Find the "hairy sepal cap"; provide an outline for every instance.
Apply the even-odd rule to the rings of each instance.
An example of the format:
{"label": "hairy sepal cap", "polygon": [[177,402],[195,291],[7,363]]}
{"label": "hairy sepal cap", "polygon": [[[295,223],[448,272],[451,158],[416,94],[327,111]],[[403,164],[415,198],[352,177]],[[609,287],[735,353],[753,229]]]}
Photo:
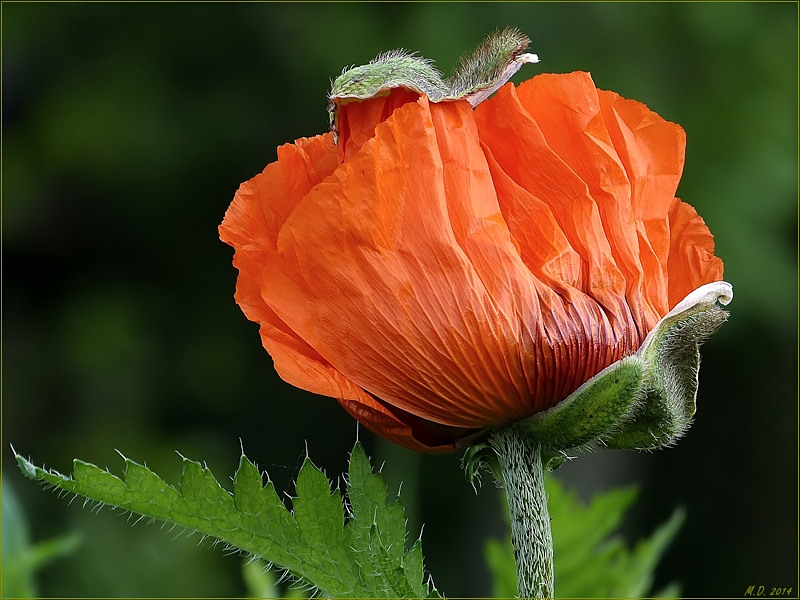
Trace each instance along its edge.
{"label": "hairy sepal cap", "polygon": [[462,57],[452,75],[446,80],[430,60],[405,51],[401,49],[383,53],[365,65],[347,68],[332,82],[328,106],[331,128],[336,133],[338,107],[349,102],[368,100],[386,93],[395,87],[409,89],[425,95],[433,102],[453,101],[467,99],[473,107],[487,98],[514,75],[523,64],[540,62],[537,55],[525,52],[531,40],[515,28],[507,28],[489,35],[474,51]]}
{"label": "hairy sepal cap", "polygon": [[696,408],[700,361],[700,346],[728,319],[728,313],[721,308],[733,299],[733,286],[726,282],[714,282],[703,286],[692,292],[655,325],[636,354],[644,361],[646,369],[642,390],[642,399],[618,433],[606,440],[605,445],[612,448],[651,450],[671,445],[683,436],[690,427]]}
{"label": "hairy sepal cap", "polygon": [[[637,352],[614,363],[586,382],[567,398],[550,409],[510,425],[541,445],[543,462],[551,470],[561,465],[568,457],[568,452],[591,450],[598,447],[625,449],[650,450],[671,445],[684,435],[690,426],[695,412],[700,360],[699,346],[727,320],[728,314],[719,306],[728,304],[733,298],[733,288],[728,282],[715,282],[703,286],[692,292],[655,325]],[[487,443],[469,449],[463,461],[467,478],[471,481],[477,478],[483,465],[498,473]]]}

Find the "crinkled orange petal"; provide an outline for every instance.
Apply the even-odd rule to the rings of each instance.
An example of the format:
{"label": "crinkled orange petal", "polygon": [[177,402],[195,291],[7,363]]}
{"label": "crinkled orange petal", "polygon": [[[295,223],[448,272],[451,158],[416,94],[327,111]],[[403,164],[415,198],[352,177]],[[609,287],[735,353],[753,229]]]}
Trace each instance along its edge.
{"label": "crinkled orange petal", "polygon": [[674,304],[669,304],[667,259],[670,243],[669,225],[665,217],[673,203],[676,190],[682,173],[685,153],[685,134],[677,124],[666,121],[641,103],[623,98],[613,92],[600,92],[604,119],[619,157],[625,167],[630,183],[630,200],[633,211],[639,243],[638,254],[646,278],[640,284],[645,299],[659,315],[665,314]]}
{"label": "crinkled orange petal", "polygon": [[[562,75],[539,75],[516,88],[507,84],[497,95],[477,108],[476,117],[484,145],[494,164],[495,179],[510,195],[500,194],[500,201],[513,235],[520,241],[522,255],[538,256],[554,237],[544,241],[527,233],[533,227],[539,228],[538,219],[518,218],[526,213],[540,215],[549,212],[569,245],[562,255],[569,256],[572,250],[581,258],[581,272],[576,276],[575,261],[544,264],[563,266],[561,280],[588,294],[601,305],[615,327],[633,326],[638,331],[638,342],[683,295],[673,291],[667,264],[672,243],[669,215],[683,167],[685,136],[680,126],[668,122],[642,105],[613,93],[597,90],[587,72]],[[696,269],[687,292],[721,276],[721,261],[716,259],[720,269]],[[700,219],[696,226],[707,233],[703,253],[713,258],[713,239]],[[525,260],[536,275],[542,263]],[[526,198],[515,186],[530,193]]]}
{"label": "crinkled orange petal", "polygon": [[[568,162],[551,145],[538,121],[543,117],[534,110],[538,108],[547,116],[554,111],[562,110],[577,100],[570,95],[576,86],[565,85],[565,97],[560,103],[525,106],[512,85],[506,85],[491,99],[478,106],[475,113],[481,139],[501,169],[517,184],[548,207],[569,245],[581,258],[581,268],[577,276],[565,281],[580,290],[586,292],[599,304],[620,330],[629,328],[634,320],[625,301],[626,280],[616,261],[603,221],[603,212],[588,185]],[[581,92],[578,107],[596,100],[596,89],[594,99],[588,98]],[[523,236],[512,230],[517,241]],[[508,204],[501,199],[501,205]]]}
{"label": "crinkled orange petal", "polygon": [[[269,253],[275,251],[278,231],[301,198],[305,196],[311,188],[337,166],[331,134],[298,140],[297,144],[281,146],[278,150],[278,160],[268,165],[262,173],[241,185],[219,229],[221,239],[235,247],[234,265],[240,272],[237,282],[236,299],[248,318],[257,322],[270,324],[285,333],[278,337],[284,338],[293,336],[263,301],[260,294],[261,275]],[[294,336],[296,345],[307,346],[300,337]]]}
{"label": "crinkled orange petal", "polygon": [[675,199],[669,211],[669,226],[671,237],[668,262],[669,283],[668,290],[670,308],[673,307],[691,291],[700,286],[696,282],[722,281],[723,277],[723,261],[714,254],[714,244],[713,237],[702,219],[690,205]]}
{"label": "crinkled orange petal", "polygon": [[419,93],[402,88],[395,88],[367,101],[348,101],[338,106],[337,127],[339,134],[339,157],[342,162],[348,159],[360,149],[363,144],[374,136],[376,126],[387,119],[397,108],[409,102],[414,102],[419,98]]}
{"label": "crinkled orange petal", "polygon": [[[460,113],[453,115],[471,127],[472,153],[461,145],[455,155],[465,155],[466,169],[483,170],[468,193],[457,190],[451,207],[446,189],[445,173],[427,100],[398,109],[355,156],[305,198],[282,231],[278,257],[264,293],[272,306],[340,371],[379,398],[410,413],[442,424],[460,427],[481,427],[502,422],[519,413],[521,402],[528,402],[524,377],[519,364],[519,322],[501,314],[487,288],[492,269],[503,271],[503,256],[495,250],[497,262],[485,258],[479,274],[453,231],[453,222],[470,203],[481,205],[472,225],[466,221],[461,226],[474,231],[474,237],[503,235],[504,254],[519,262],[496,205],[491,179],[479,148],[468,105],[442,105],[435,108]],[[515,306],[519,296],[508,283],[505,304]]]}
{"label": "crinkled orange petal", "polygon": [[[567,76],[546,75],[536,78],[528,85],[520,86],[517,91],[521,103],[531,111],[549,146],[575,173],[587,186],[589,194],[596,204],[605,236],[608,241],[614,262],[625,281],[624,295],[633,318],[640,330],[648,329],[648,324],[656,322],[665,307],[653,306],[641,294],[645,271],[641,259],[635,212],[631,197],[633,184],[616,150],[602,110],[604,92],[597,91],[587,73],[578,73]],[[623,149],[638,158],[640,153],[638,146],[628,146]],[[674,187],[668,194],[670,199],[674,194]]]}
{"label": "crinkled orange petal", "polygon": [[485,434],[485,429],[456,428],[437,424],[414,415],[367,395],[356,400],[345,399],[340,401],[343,407],[355,418],[376,434],[409,449],[434,454],[446,453],[462,448]]}
{"label": "crinkled orange petal", "polygon": [[[221,239],[235,247],[234,264],[239,271],[235,298],[247,317],[259,324],[263,345],[272,357],[277,372],[286,382],[316,394],[336,398],[348,412],[368,428],[394,442],[413,450],[429,452],[453,451],[453,440],[468,433],[460,430],[430,435],[421,424],[409,425],[336,370],[286,324],[263,300],[261,290],[267,256],[275,252],[278,233],[287,217],[310,189],[333,171],[338,163],[337,150],[329,134],[284,145],[278,149],[278,160],[265,168],[263,172],[240,186],[220,228]],[[425,442],[418,441],[416,436],[421,437]]]}
{"label": "crinkled orange petal", "polygon": [[[486,204],[495,193],[477,141],[468,103],[437,105],[436,109],[461,111],[461,120],[471,125],[473,152],[463,160],[478,160],[482,164],[466,168],[484,171],[472,181],[469,193],[460,191],[453,206],[448,204],[444,168],[437,143],[437,134],[447,134],[434,128],[426,98],[405,105],[377,127],[375,137],[364,144],[360,151],[306,196],[282,228],[277,255],[271,255],[262,295],[276,312],[332,365],[361,387],[391,405],[440,424],[467,428],[498,424],[518,414],[525,387],[520,380],[518,321],[503,314],[453,232],[453,220],[471,204]],[[496,206],[475,223],[476,235],[493,236],[492,230],[506,231]],[[506,232],[503,241],[510,256],[517,256]],[[519,301],[515,291],[508,289],[509,302]]]}
{"label": "crinkled orange petal", "polygon": [[280,326],[271,310],[262,300],[260,294],[261,275],[269,253],[275,251],[278,232],[288,216],[299,202],[315,184],[336,168],[335,148],[332,143],[332,134],[298,140],[297,144],[281,146],[278,150],[278,160],[268,165],[262,173],[241,185],[227,211],[219,230],[221,239],[235,248],[234,264],[240,273],[237,282],[236,299],[249,319],[259,322],[273,322]]}

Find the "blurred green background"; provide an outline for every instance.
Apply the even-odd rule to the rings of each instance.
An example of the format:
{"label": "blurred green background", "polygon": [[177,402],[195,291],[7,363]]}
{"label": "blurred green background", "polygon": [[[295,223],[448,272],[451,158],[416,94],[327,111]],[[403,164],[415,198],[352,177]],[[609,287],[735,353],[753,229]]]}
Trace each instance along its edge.
{"label": "blurred green background", "polygon": [[[242,596],[241,558],[143,523],[134,526],[121,512],[93,511],[45,492],[18,473],[8,443],[38,463],[69,472],[73,456],[120,471],[117,449],[177,482],[181,454],[206,462],[223,483],[235,471],[241,446],[287,492],[307,448],[313,460],[333,477],[343,470],[358,429],[336,402],[293,389],[277,378],[254,326],[233,302],[232,250],[217,239],[217,227],[238,185],[274,159],[277,145],[327,130],[326,91],[343,66],[365,62],[381,51],[402,46],[434,59],[445,73],[492,29],[513,24],[529,34],[543,63],[525,67],[515,80],[543,72],[590,71],[597,85],[639,100],[688,132],[687,162],[679,193],[707,220],[735,291],[731,321],[705,345],[696,424],[677,447],[651,454],[608,452],[581,457],[556,473],[584,496],[620,483],[640,482],[643,495],[624,532],[632,541],[651,530],[679,504],[687,508],[687,523],[659,569],[657,586],[678,578],[687,596],[741,596],[750,585],[798,587],[797,239],[798,231],[798,7],[796,3],[414,3],[410,4],[2,3],[2,247],[3,255],[2,450],[4,489],[14,489],[29,520],[33,541],[81,531],[80,550],[40,571],[38,593],[44,596]],[[413,537],[423,523],[426,564],[440,590],[450,596],[484,596],[491,591],[482,551],[485,538],[505,534],[499,491],[489,484],[476,496],[459,471],[460,456],[422,457],[382,442],[362,429],[358,434],[395,488],[401,479]]]}

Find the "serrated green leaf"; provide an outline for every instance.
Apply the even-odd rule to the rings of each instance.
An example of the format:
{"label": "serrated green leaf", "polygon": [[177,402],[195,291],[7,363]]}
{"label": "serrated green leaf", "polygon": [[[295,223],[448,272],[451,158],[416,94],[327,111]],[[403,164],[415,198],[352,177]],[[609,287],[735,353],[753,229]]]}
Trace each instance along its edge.
{"label": "serrated green leaf", "polygon": [[290,549],[299,547],[299,528],[293,516],[279,498],[271,480],[262,488],[262,479],[257,467],[243,455],[234,478],[234,504],[242,519],[243,525],[255,535],[261,538],[268,547],[263,556],[269,556],[273,558],[272,562],[291,572],[296,572],[291,567],[297,559]]}
{"label": "serrated green leaf", "polygon": [[399,497],[387,503],[387,489],[380,474],[375,474],[361,445],[357,443],[351,455],[348,488],[351,512],[345,513],[341,491],[333,490],[326,476],[307,458],[298,473],[291,513],[278,496],[271,481],[263,484],[261,474],[254,464],[242,455],[234,480],[232,493],[221,487],[208,468],[195,461],[184,459],[181,483],[176,487],[169,485],[146,467],[126,458],[124,476],[120,478],[91,464],[76,459],[72,477],[37,467],[19,455],[15,456],[24,475],[64,491],[160,520],[171,522],[223,541],[278,567],[314,587],[324,595],[342,598],[421,597],[439,597],[426,582],[419,539],[408,551],[405,547],[405,514]]}
{"label": "serrated green leaf", "polygon": [[370,567],[362,569],[363,584],[375,593],[385,596],[396,595],[402,597],[427,597],[430,592],[423,580],[421,545],[415,544],[410,551],[405,551],[405,512],[398,497],[387,503],[387,488],[381,475],[373,473],[368,459],[360,444],[356,444],[351,454],[349,470],[348,495],[350,500],[351,514],[348,527],[352,534],[353,548],[358,554],[369,558],[364,562]]}
{"label": "serrated green leaf", "polygon": [[421,585],[425,578],[424,565],[421,540],[418,539],[404,557],[403,564],[406,574],[408,580],[412,582],[420,582],[420,586],[429,593],[429,597],[438,597],[437,593],[430,594],[430,590],[427,590],[427,585]]}
{"label": "serrated green leaf", "polygon": [[308,564],[315,582],[320,582],[319,587],[338,597],[355,597],[358,589],[356,572],[357,568],[356,561],[351,548],[350,535],[344,526],[344,515],[340,493],[337,491],[331,494],[330,484],[326,476],[307,458],[302,466],[296,482],[297,497],[293,498],[294,515],[299,527],[300,545],[293,551]]}
{"label": "serrated green leaf", "polygon": [[[555,477],[548,477],[546,483],[549,497],[548,504],[551,520],[554,550],[555,589],[556,597],[566,598],[587,597],[647,597],[651,587],[653,573],[662,555],[678,531],[683,520],[683,512],[678,510],[648,538],[639,542],[634,549],[630,549],[617,537],[609,537],[617,528],[637,496],[636,490],[631,487],[620,488],[596,495],[588,505],[580,501],[574,493],[567,491]],[[489,539],[484,548],[487,563],[494,580],[493,593],[500,598],[516,595],[516,572],[512,546],[509,538],[503,542]],[[666,592],[673,593],[676,587],[672,586]]]}

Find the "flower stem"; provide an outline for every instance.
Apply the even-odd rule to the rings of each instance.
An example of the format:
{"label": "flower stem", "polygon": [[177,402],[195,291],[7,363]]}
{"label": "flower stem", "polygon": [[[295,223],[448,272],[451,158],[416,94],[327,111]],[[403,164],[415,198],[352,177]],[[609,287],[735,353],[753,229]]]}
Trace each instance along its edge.
{"label": "flower stem", "polygon": [[508,426],[495,432],[490,439],[490,443],[497,453],[510,513],[512,540],[517,568],[519,598],[553,598],[553,546],[544,480],[541,447],[513,426]]}

